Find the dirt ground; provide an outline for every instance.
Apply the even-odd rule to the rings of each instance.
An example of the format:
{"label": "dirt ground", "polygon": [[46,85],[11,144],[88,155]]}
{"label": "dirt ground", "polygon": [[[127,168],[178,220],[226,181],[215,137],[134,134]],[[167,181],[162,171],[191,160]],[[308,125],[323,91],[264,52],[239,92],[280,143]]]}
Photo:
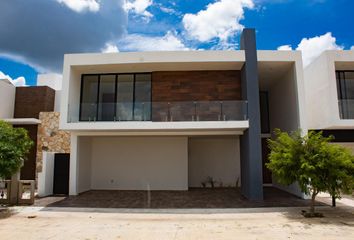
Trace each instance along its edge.
{"label": "dirt ground", "polygon": [[301,208],[275,208],[231,209],[172,209],[168,210],[148,209],[111,209],[39,207],[18,207],[14,209],[15,214],[9,218],[0,219],[0,239],[114,239],[211,239],[215,240],[220,239],[302,239],[354,239],[354,208],[341,206],[334,209],[330,207],[318,207],[319,211],[325,214],[325,218],[313,219],[305,219],[300,214]]}

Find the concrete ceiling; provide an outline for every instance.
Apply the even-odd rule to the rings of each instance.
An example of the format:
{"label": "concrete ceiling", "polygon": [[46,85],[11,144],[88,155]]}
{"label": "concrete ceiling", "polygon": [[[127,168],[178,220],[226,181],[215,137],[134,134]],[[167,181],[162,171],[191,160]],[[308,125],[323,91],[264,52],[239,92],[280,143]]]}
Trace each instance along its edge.
{"label": "concrete ceiling", "polygon": [[294,63],[292,62],[259,62],[258,65],[259,78],[260,90],[268,90],[276,81],[281,80],[281,78],[285,76],[289,70],[293,67]]}
{"label": "concrete ceiling", "polygon": [[187,63],[148,63],[126,64],[117,64],[95,65],[77,66],[73,66],[72,68],[81,72],[88,73],[113,73],[120,72],[118,73],[131,72],[142,72],[165,71],[176,71],[211,70],[239,70],[243,67],[244,63],[242,62],[194,62],[190,63],[186,62]]}
{"label": "concrete ceiling", "polygon": [[354,60],[353,62],[349,62],[345,61],[347,62],[335,62],[335,66],[336,70],[349,70],[354,71]]}

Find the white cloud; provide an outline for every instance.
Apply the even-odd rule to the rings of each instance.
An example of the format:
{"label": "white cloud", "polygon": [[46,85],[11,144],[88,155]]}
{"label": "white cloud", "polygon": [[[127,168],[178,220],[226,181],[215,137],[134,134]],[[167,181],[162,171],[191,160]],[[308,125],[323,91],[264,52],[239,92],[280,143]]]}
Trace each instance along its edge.
{"label": "white cloud", "polygon": [[119,52],[119,50],[117,46],[115,44],[111,43],[106,43],[105,47],[102,49],[100,50],[104,53],[115,53]]}
{"label": "white cloud", "polygon": [[128,12],[133,12],[134,14],[141,15],[147,19],[145,20],[149,20],[153,15],[146,9],[149,7],[153,4],[153,0],[126,0],[123,7]]}
{"label": "white cloud", "polygon": [[341,50],[344,48],[343,47],[336,44],[336,38],[331,35],[333,34],[329,32],[323,35],[310,38],[303,38],[296,49],[302,51],[303,58],[303,62],[305,67],[307,66],[314,60],[319,56],[321,55],[321,53],[327,50]]}
{"label": "white cloud", "polygon": [[[308,66],[311,63],[325,51],[328,50],[341,50],[344,48],[341,46],[337,45],[336,40],[337,39],[331,35],[333,34],[329,32],[323,35],[310,38],[303,38],[295,50],[302,51],[302,55],[304,67]],[[278,47],[278,50],[292,50],[292,49],[291,45],[285,45]]]}
{"label": "white cloud", "polygon": [[100,7],[99,1],[97,0],[55,0],[58,2],[65,5],[74,11],[79,12],[88,11],[95,12],[99,11]]}
{"label": "white cloud", "polygon": [[8,75],[7,75],[0,71],[0,79],[8,79],[13,85],[18,86],[26,86],[26,81],[24,77],[22,76],[15,79],[13,79]]}
{"label": "white cloud", "polygon": [[351,50],[354,50],[354,46],[353,47],[352,45]]}
{"label": "white cloud", "polygon": [[282,51],[292,51],[292,49],[291,45],[282,45],[284,46],[279,46],[277,49],[277,50]]}
{"label": "white cloud", "polygon": [[162,6],[161,4],[159,7],[161,11],[169,14],[173,14],[177,12],[174,10],[174,9]]}
{"label": "white cloud", "polygon": [[244,27],[240,22],[244,17],[244,8],[253,9],[254,7],[253,0],[219,0],[215,2],[207,5],[205,10],[201,10],[196,14],[185,14],[183,18],[183,25],[187,32],[188,36],[199,41],[204,42],[209,41],[214,38],[218,38],[222,41],[226,42],[230,36],[231,36],[236,32],[241,31]]}
{"label": "white cloud", "polygon": [[189,50],[183,43],[176,35],[175,33],[169,31],[163,36],[159,37],[155,37],[137,34],[126,35],[126,37],[119,41],[119,45],[121,50],[128,51],[162,51],[185,50]]}

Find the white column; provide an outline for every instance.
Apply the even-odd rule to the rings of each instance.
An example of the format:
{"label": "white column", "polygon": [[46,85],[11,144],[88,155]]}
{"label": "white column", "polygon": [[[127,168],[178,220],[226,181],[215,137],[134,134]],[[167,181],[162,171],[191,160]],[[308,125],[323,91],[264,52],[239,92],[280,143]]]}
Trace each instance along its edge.
{"label": "white column", "polygon": [[69,195],[77,195],[78,193],[77,189],[78,173],[78,158],[77,160],[78,153],[77,155],[78,147],[78,136],[75,134],[71,133],[71,139],[70,158],[70,168],[69,187]]}

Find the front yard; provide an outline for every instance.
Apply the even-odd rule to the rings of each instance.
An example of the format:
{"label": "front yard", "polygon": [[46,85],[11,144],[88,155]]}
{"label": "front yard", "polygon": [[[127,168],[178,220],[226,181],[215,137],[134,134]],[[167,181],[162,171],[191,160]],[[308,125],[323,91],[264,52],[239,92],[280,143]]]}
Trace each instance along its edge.
{"label": "front yard", "polygon": [[319,207],[319,211],[325,214],[326,218],[310,219],[303,218],[300,214],[301,208],[265,208],[243,209],[200,209],[179,210],[137,209],[133,210],[121,209],[97,209],[44,207],[19,207],[15,209],[18,213],[9,218],[0,220],[0,235],[2,240],[13,239],[127,239],[210,239],[302,239],[354,239],[354,208],[340,207],[335,209],[327,207]]}

